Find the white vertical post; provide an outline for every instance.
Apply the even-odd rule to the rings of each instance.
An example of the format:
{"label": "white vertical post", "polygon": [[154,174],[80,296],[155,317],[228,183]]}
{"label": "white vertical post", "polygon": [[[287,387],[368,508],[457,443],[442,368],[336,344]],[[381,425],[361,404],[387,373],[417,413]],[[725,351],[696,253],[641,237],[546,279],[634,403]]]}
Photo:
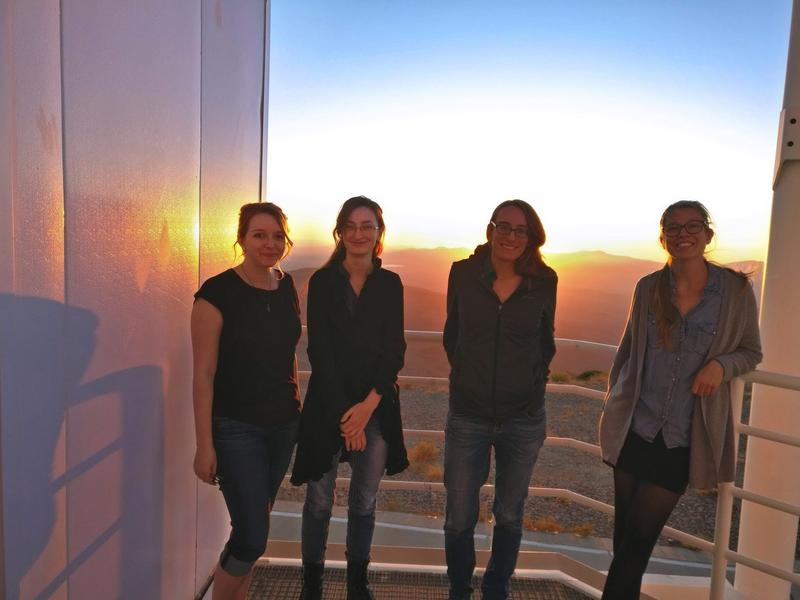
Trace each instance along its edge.
{"label": "white vertical post", "polygon": [[[800,219],[800,76],[800,0],[794,0],[784,100],[777,153],[770,235],[761,308],[761,330],[765,370],[797,375],[800,364],[800,316],[797,309],[800,304],[800,275],[797,258],[800,254],[800,237],[796,234]],[[794,516],[781,513],[750,502],[743,502],[738,551],[788,571],[793,568],[798,519]],[[800,450],[782,444],[751,438],[748,447],[744,484],[745,489],[791,503],[800,503]],[[750,423],[757,427],[793,434],[800,430],[800,398],[797,392],[757,385],[754,390]],[[747,597],[779,600],[789,598],[790,584],[738,564],[736,571],[735,589]]]}
{"label": "white vertical post", "polygon": [[[726,554],[729,548],[733,501],[732,490],[734,484],[730,482],[719,483],[716,513],[714,541],[715,545],[712,560],[711,586],[709,600],[724,600],[728,560]],[[731,406],[734,428],[741,422],[741,413],[744,391],[744,381],[740,378],[736,378],[731,383]],[[739,434],[736,433],[736,454],[738,457]]]}
{"label": "white vertical post", "polygon": [[733,498],[731,492],[732,482],[719,483],[716,513],[714,547],[711,578],[710,600],[723,600],[725,591],[727,564],[726,552],[729,547]]}

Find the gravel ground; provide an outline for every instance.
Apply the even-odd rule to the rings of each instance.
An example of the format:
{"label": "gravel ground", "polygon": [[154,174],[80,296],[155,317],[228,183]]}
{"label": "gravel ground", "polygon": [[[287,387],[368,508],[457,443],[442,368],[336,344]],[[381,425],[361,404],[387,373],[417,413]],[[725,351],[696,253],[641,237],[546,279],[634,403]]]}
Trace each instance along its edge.
{"label": "gravel ground", "polygon": [[[558,487],[568,489],[613,505],[613,486],[612,471],[597,457],[567,448],[546,447],[541,451],[532,479],[533,485],[541,487]],[[544,498],[528,498],[525,511],[525,527],[554,533],[566,532],[610,538],[613,531],[613,521],[611,517],[569,501]],[[597,444],[597,425],[601,410],[601,402],[574,395],[560,394],[547,394],[548,435],[572,438]],[[405,386],[400,390],[404,428],[443,430],[447,412],[447,395],[445,385]],[[682,497],[667,525],[710,540],[713,536],[716,501],[716,494],[689,491]],[[392,479],[441,481],[443,445],[406,438],[412,464],[410,468]],[[379,495],[379,509],[442,516],[444,512],[444,493],[385,491]],[[302,502],[305,488],[282,489],[280,498]],[[736,547],[738,504],[735,508],[731,547]],[[490,497],[482,505],[482,519],[490,514]],[[349,466],[340,465],[340,476],[349,476]],[[337,497],[337,505],[346,505],[346,493]],[[676,543],[664,537],[659,543]],[[494,479],[493,467],[489,481]]]}

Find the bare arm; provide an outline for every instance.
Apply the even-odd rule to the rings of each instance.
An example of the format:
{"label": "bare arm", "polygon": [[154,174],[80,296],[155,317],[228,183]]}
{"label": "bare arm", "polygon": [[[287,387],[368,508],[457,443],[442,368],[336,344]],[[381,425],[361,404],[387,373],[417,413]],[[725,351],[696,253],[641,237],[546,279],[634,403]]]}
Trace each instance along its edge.
{"label": "bare arm", "polygon": [[223,321],[221,312],[209,302],[200,298],[195,301],[191,315],[191,331],[193,354],[193,402],[195,419],[196,449],[194,464],[195,473],[203,481],[212,485],[215,481],[217,464],[213,443],[211,423],[214,377],[216,372],[220,337]]}

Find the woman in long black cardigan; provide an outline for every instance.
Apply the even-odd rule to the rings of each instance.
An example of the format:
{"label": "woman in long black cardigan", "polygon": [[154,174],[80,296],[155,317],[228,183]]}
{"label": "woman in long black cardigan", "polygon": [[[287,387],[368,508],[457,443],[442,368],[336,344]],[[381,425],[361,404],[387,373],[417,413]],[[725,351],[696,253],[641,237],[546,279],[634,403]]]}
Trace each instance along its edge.
{"label": "woman in long black cardigan", "polygon": [[396,380],[404,361],[403,290],[399,275],[382,268],[379,257],[385,228],[380,207],[373,200],[360,196],[347,200],[338,214],[334,235],[337,244],[330,261],[312,276],[309,283],[307,319],[308,331],[308,351],[312,372],[301,417],[299,440],[292,478],[294,485],[308,483],[302,523],[303,599],[321,598],[325,550],[334,494],[338,462],[349,461],[352,469],[348,508],[347,559],[348,599],[373,598],[367,583],[367,570],[375,518],[376,494],[384,470],[390,475],[404,470],[408,464],[403,438]]}

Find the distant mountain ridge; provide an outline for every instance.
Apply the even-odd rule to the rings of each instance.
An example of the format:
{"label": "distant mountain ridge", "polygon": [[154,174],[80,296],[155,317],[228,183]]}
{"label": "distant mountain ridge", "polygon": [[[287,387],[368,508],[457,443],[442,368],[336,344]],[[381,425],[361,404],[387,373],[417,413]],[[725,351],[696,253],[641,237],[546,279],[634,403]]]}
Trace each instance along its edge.
{"label": "distant mountain ridge", "polygon": [[[618,343],[628,311],[633,288],[641,277],[662,267],[664,263],[610,254],[600,251],[582,251],[571,253],[548,254],[546,260],[557,272],[559,277],[556,320],[556,336],[612,344]],[[469,255],[471,250],[447,248],[419,249],[408,248],[386,251],[383,256],[383,265],[399,274],[403,280],[405,289],[405,325],[407,329],[442,331],[446,308],[446,286],[451,263]],[[331,248],[319,248],[292,255],[286,266],[293,276],[300,296],[304,322],[308,278],[327,258]],[[760,291],[763,263],[759,261],[741,261],[728,266],[751,274],[758,298]]]}

